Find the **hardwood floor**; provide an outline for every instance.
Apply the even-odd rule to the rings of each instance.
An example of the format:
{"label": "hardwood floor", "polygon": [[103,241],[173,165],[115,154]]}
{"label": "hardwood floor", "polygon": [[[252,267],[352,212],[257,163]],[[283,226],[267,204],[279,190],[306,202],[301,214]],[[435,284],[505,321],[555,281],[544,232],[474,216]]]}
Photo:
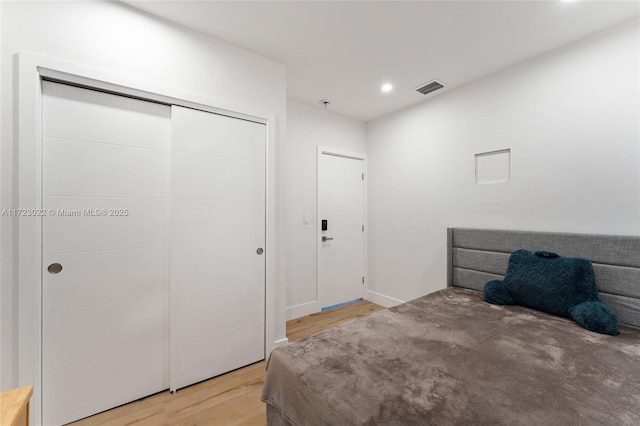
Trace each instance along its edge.
{"label": "hardwood floor", "polygon": [[[73,423],[74,426],[93,426],[97,425],[116,426],[132,425],[141,426],[173,425],[177,426],[230,425],[257,425],[264,426],[266,421],[265,405],[259,400],[265,375],[266,362],[262,361],[180,390],[174,396],[165,391]],[[383,307],[367,301],[360,301],[351,304],[292,320],[287,322],[287,338],[292,341],[383,309]]]}

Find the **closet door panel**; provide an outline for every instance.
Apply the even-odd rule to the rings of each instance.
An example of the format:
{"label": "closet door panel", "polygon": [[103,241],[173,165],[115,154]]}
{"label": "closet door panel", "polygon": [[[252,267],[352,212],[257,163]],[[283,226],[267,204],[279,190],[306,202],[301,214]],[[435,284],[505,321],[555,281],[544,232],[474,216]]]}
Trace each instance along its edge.
{"label": "closet door panel", "polygon": [[43,398],[43,411],[48,414],[43,425],[58,425],[66,423],[71,419],[79,419],[138,399],[142,396],[150,395],[168,387],[169,376],[168,342],[132,351],[59,370],[43,372],[43,391],[45,395],[56,394],[55,398]]}
{"label": "closet door panel", "polygon": [[128,197],[163,198],[167,196],[168,183],[167,164],[169,157],[169,151],[146,149],[134,147],[47,137],[43,141],[44,154],[48,161],[43,164],[43,182],[44,192],[48,194],[68,194],[76,196]]}
{"label": "closet door panel", "polygon": [[259,151],[255,149],[256,141],[264,145],[265,138],[265,125],[202,111],[177,107],[173,107],[172,112],[172,124],[173,134],[177,136],[172,139],[172,149],[175,151],[234,158],[264,158],[265,150]]}
{"label": "closet door panel", "polygon": [[264,241],[264,201],[207,200],[179,199],[172,201],[172,215],[171,236],[172,246],[204,245],[209,244],[259,242]]}
{"label": "closet door panel", "polygon": [[253,363],[264,359],[264,323],[252,323],[241,327],[214,334],[205,335],[198,338],[184,341],[179,344],[171,344],[171,359],[172,363],[171,376],[172,387],[177,389],[227,372]]}
{"label": "closet door panel", "polygon": [[153,149],[169,150],[171,141],[168,136],[171,128],[168,106],[62,84],[44,82],[47,98],[42,101],[46,104],[46,110],[43,116],[43,128],[47,137]]}
{"label": "closet door panel", "polygon": [[169,216],[168,183],[170,152],[170,110],[167,106],[50,82],[43,82],[42,203],[47,215],[42,218],[42,308],[43,424],[64,424],[168,388],[169,354]]}
{"label": "closet door panel", "polygon": [[197,291],[262,281],[264,275],[264,263],[261,257],[257,256],[255,242],[245,243],[204,245],[175,247],[171,251],[171,287],[174,294]]}
{"label": "closet door panel", "polygon": [[265,256],[256,251],[265,246],[265,125],[174,106],[172,112],[171,210],[171,389],[177,389],[251,363],[264,359],[264,294]]}
{"label": "closet door panel", "polygon": [[176,152],[173,156],[171,189],[174,198],[202,199],[244,200],[264,200],[264,187],[256,182],[255,175],[264,175],[264,166],[257,168],[256,162],[251,159],[245,159],[211,156],[197,154]]}
{"label": "closet door panel", "polygon": [[168,294],[169,288],[169,278],[161,266],[169,262],[169,247],[154,247],[150,248],[71,253],[64,253],[45,255],[43,259],[45,265],[56,263],[65,265],[63,273],[48,276],[48,286],[43,287],[43,313],[49,313],[107,303],[119,302],[131,299],[137,299]]}
{"label": "closet door panel", "polygon": [[[168,201],[157,198],[116,198],[61,196],[44,196],[44,204],[48,210],[57,212],[55,216],[43,216],[43,250],[44,254],[114,250],[168,246]],[[128,212],[126,216],[118,214],[124,211]],[[112,210],[115,215],[108,215]]]}
{"label": "closet door panel", "polygon": [[[168,295],[142,298],[71,310],[54,312],[45,314],[44,323],[45,329],[43,345],[47,350],[42,364],[45,371],[57,370],[116,355],[133,351],[139,348],[153,346],[160,342],[168,340],[168,329],[162,325],[168,313]],[[73,339],[67,340],[66,345],[55,345],[55,341],[62,340],[69,334],[83,336],[83,340]]]}
{"label": "closet door panel", "polygon": [[247,284],[231,286],[209,290],[178,294],[172,295],[171,329],[172,341],[177,342],[236,328],[252,323],[262,322],[264,299],[262,292],[262,284],[259,282]]}

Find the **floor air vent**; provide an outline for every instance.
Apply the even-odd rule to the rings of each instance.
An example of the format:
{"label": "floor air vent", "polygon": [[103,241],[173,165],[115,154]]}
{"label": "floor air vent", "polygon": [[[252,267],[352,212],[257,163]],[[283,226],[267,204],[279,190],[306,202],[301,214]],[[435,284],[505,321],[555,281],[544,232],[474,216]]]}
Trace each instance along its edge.
{"label": "floor air vent", "polygon": [[444,87],[444,85],[439,82],[435,80],[434,80],[430,82],[429,82],[414,89],[415,91],[424,95],[426,95],[440,89]]}

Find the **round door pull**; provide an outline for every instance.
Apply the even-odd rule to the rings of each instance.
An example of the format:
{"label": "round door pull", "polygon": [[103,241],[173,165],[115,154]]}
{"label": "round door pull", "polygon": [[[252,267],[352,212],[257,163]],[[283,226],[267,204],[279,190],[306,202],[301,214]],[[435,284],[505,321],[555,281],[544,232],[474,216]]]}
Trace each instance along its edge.
{"label": "round door pull", "polygon": [[57,274],[62,271],[63,268],[61,264],[59,263],[52,263],[47,268],[49,273],[53,274]]}
{"label": "round door pull", "polygon": [[258,248],[256,251],[256,252],[258,255],[262,255],[264,251],[263,248]]}

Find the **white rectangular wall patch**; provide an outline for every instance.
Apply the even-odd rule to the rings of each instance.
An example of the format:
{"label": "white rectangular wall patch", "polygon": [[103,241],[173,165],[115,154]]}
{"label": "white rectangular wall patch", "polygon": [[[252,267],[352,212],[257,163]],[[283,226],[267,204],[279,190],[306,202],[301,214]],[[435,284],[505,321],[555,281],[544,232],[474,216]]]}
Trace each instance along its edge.
{"label": "white rectangular wall patch", "polygon": [[495,151],[481,153],[475,154],[475,168],[476,184],[488,184],[505,183],[510,181],[510,149],[504,149]]}

